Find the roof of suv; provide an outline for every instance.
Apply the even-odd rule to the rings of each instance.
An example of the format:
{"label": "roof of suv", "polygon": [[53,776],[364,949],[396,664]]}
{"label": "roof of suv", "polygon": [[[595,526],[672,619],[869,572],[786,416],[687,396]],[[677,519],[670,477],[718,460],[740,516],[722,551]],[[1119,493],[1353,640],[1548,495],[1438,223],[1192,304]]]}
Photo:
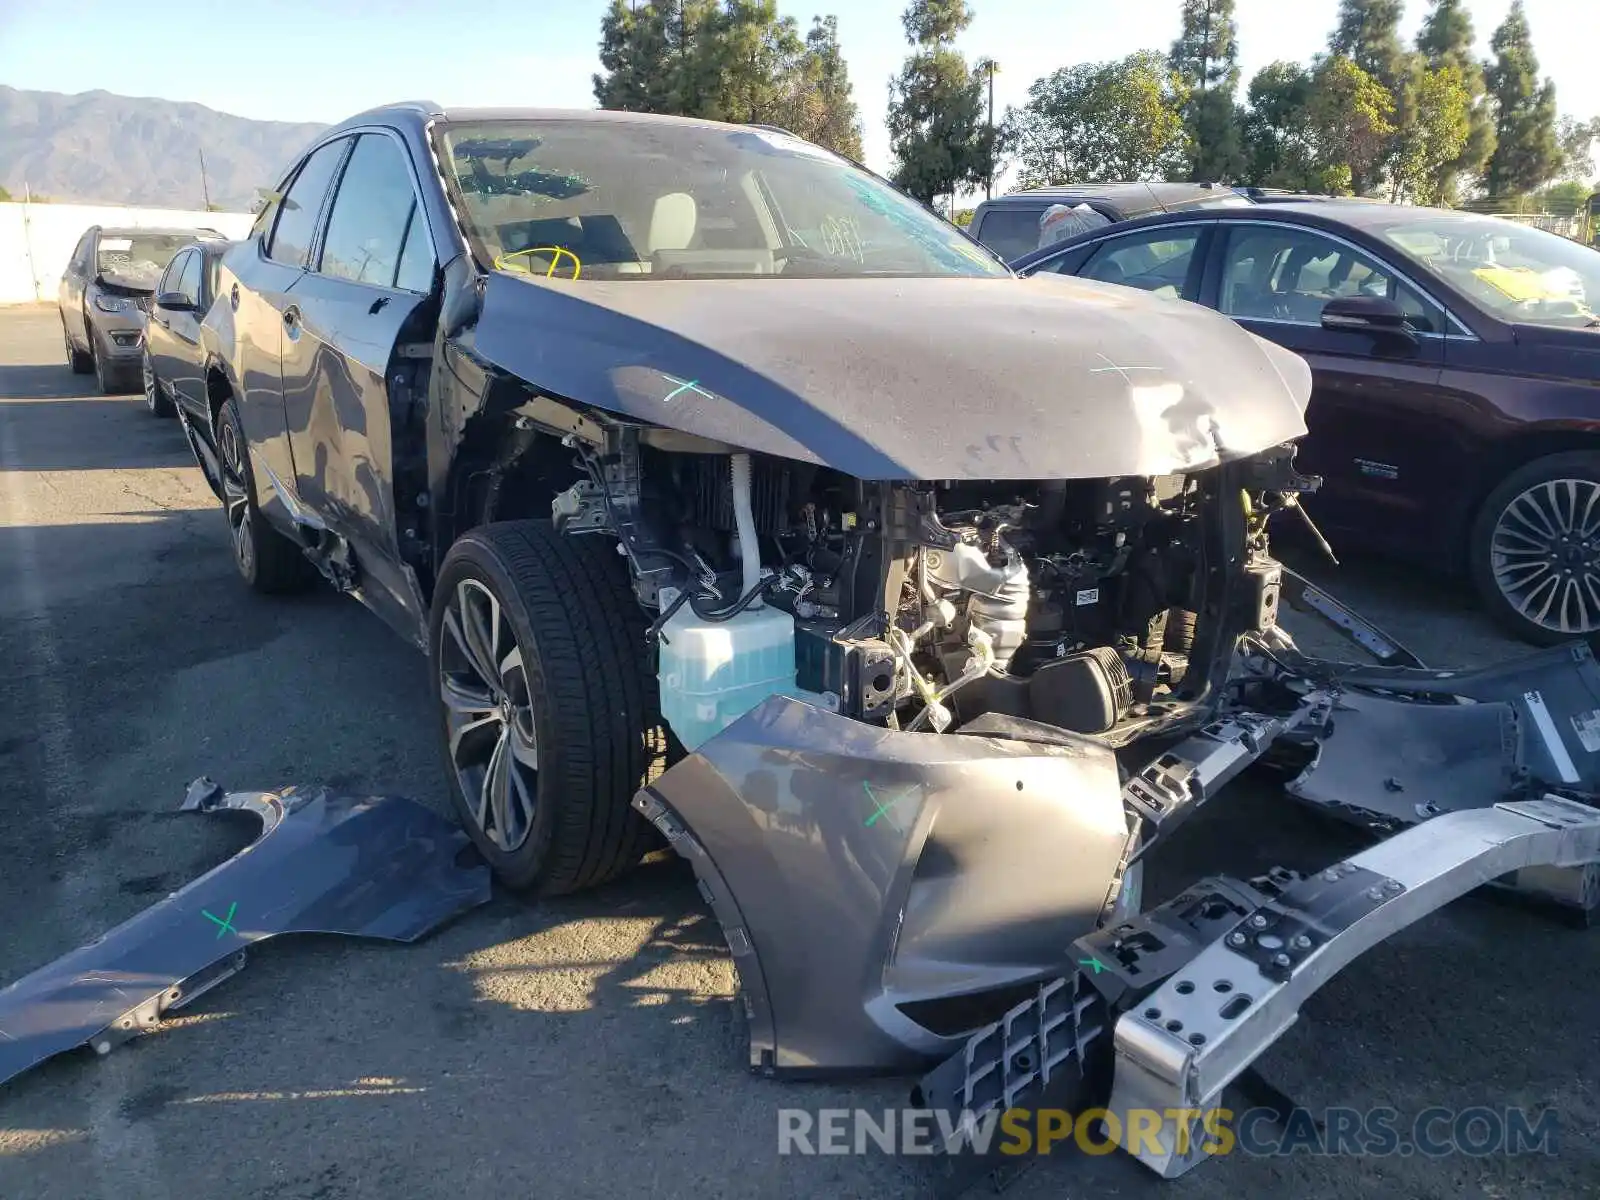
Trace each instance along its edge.
{"label": "roof of suv", "polygon": [[1150,212],[1209,202],[1232,203],[1239,195],[1230,188],[1220,184],[1153,182],[1112,182],[1067,185],[1014,192],[984,201],[982,207],[1097,201],[1121,214],[1124,219]]}

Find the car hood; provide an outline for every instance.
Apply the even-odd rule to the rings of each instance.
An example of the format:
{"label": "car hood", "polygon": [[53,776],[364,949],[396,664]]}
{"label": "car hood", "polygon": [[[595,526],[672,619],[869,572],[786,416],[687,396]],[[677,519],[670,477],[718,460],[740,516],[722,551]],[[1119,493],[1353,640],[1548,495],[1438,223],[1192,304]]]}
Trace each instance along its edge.
{"label": "car hood", "polygon": [[1196,469],[1258,452],[1304,434],[1311,373],[1303,360],[1206,309],[1133,290],[1062,277],[644,280],[629,282],[548,280],[490,273],[471,344],[481,358],[554,396],[747,449],[822,464],[864,479],[1057,479],[1160,474]]}

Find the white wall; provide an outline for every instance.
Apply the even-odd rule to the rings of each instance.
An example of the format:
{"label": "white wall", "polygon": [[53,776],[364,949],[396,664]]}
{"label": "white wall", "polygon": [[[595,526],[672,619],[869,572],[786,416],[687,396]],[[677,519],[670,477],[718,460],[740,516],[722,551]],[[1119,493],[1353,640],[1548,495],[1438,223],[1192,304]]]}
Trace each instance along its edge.
{"label": "white wall", "polygon": [[244,236],[254,220],[251,214],[50,203],[42,204],[0,203],[0,303],[55,301],[61,276],[84,229],[92,225],[177,228],[208,227],[234,239]]}

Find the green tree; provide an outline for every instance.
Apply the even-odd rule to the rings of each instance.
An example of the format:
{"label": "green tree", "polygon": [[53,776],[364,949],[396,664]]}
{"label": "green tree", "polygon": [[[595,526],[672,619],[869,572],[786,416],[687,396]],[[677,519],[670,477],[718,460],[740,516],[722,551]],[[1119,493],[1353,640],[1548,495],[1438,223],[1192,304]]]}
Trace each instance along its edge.
{"label": "green tree", "polygon": [[1485,170],[1484,185],[1490,196],[1515,195],[1534,190],[1558,173],[1563,161],[1556,129],[1557,110],[1554,84],[1547,79],[1540,83],[1538,64],[1522,0],[1513,0],[1510,10],[1490,41],[1495,57],[1486,74],[1486,84],[1495,104],[1497,144]]}
{"label": "green tree", "polygon": [[0,202],[12,202],[13,198],[7,189],[0,187]]}
{"label": "green tree", "polygon": [[749,123],[775,124],[857,159],[861,154],[859,123],[838,41],[836,18],[819,16],[803,42],[794,19],[779,16],[775,0],[613,0],[601,23],[600,59],[605,73],[594,76],[594,95],[603,108],[670,113]]}
{"label": "green tree", "polygon": [[671,78],[668,70],[666,32],[666,6],[649,3],[639,6],[636,0],[612,0],[601,24],[600,62],[606,74],[593,75],[593,89],[598,104],[603,108],[631,111],[662,112],[672,111]]}
{"label": "green tree", "polygon": [[1434,69],[1422,68],[1414,87],[1408,90],[1413,102],[1411,114],[1398,133],[1398,152],[1393,171],[1391,200],[1438,206],[1447,199],[1446,182],[1451,177],[1448,167],[1459,158],[1470,136],[1472,112],[1471,97],[1460,66],[1451,63]]}
{"label": "green tree", "polygon": [[778,17],[776,0],[725,0],[715,28],[717,42],[713,55],[719,69],[712,109],[719,119],[744,123],[782,124],[792,111],[797,90],[803,94],[804,46],[793,17]]}
{"label": "green tree", "polygon": [[982,99],[984,78],[968,68],[964,57],[951,47],[954,40],[970,23],[973,13],[964,0],[912,0],[901,19],[913,51],[892,83],[886,124],[896,162],[894,181],[923,203],[931,205],[935,196],[955,193],[956,189],[981,183],[990,171],[994,149],[986,130]]}
{"label": "green tree", "polygon": [[1584,122],[1567,115],[1560,120],[1557,131],[1562,157],[1561,175],[1565,180],[1584,181],[1592,179],[1595,169],[1594,144],[1600,137],[1600,116]]}
{"label": "green tree", "polygon": [[1250,81],[1247,94],[1248,102],[1243,127],[1247,180],[1255,185],[1303,190],[1315,187],[1313,159],[1314,153],[1310,115],[1313,81],[1310,72],[1295,62],[1277,61],[1261,69]]}
{"label": "green tree", "polygon": [[1405,54],[1398,32],[1404,6],[1403,0],[1341,0],[1337,24],[1330,38],[1329,47],[1332,57],[1346,57],[1364,72],[1378,81],[1394,96],[1401,90],[1406,72]]}
{"label": "green tree", "polygon": [[1479,176],[1495,147],[1495,121],[1491,103],[1487,98],[1482,65],[1475,56],[1476,35],[1464,0],[1433,0],[1433,7],[1424,19],[1417,40],[1416,48],[1430,70],[1450,66],[1458,67],[1469,98],[1469,131],[1461,152],[1452,160],[1441,165],[1432,189],[1439,202],[1451,202],[1456,199],[1462,176]]}
{"label": "green tree", "polygon": [[1239,178],[1245,167],[1240,112],[1235,102],[1239,78],[1234,0],[1183,0],[1182,29],[1169,54],[1169,66],[1190,92],[1183,112],[1190,150],[1184,175],[1197,181]]}
{"label": "green tree", "polygon": [[1022,165],[1021,182],[1026,188],[1094,180],[1156,180],[1183,169],[1190,151],[1181,113],[1189,92],[1160,53],[1146,50],[1120,60],[1064,67],[1030,85],[1028,102],[1020,109],[1011,109],[1006,116],[1007,141],[1015,147]]}
{"label": "green tree", "polygon": [[1375,182],[1378,169],[1389,152],[1390,140],[1396,131],[1391,119],[1395,107],[1393,98],[1383,84],[1346,56],[1336,55],[1323,60],[1313,77],[1308,117],[1314,152],[1314,164],[1319,188],[1331,192],[1364,195]]}
{"label": "green tree", "polygon": [[814,17],[812,27],[806,36],[804,51],[793,81],[792,115],[788,121],[778,122],[796,134],[856,161],[863,157],[860,122],[846,65],[839,46],[837,17]]}

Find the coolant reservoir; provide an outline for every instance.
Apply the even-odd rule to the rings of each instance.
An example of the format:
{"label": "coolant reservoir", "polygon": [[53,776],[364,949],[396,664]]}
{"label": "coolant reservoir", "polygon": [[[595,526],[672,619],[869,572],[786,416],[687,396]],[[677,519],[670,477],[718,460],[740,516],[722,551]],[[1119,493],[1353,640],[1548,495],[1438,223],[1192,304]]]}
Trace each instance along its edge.
{"label": "coolant reservoir", "polygon": [[691,751],[774,693],[795,694],[796,676],[794,620],[790,614],[772,607],[752,607],[723,622],[700,619],[686,603],[664,626],[658,649],[661,714],[682,744]]}

